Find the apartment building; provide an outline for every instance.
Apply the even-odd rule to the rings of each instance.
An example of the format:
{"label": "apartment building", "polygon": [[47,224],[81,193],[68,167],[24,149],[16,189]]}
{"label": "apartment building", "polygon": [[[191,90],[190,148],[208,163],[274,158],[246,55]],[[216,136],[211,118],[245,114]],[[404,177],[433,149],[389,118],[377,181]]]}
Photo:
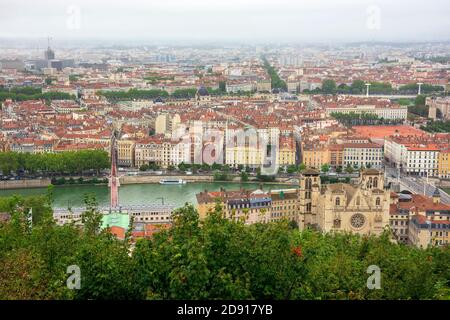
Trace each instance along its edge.
{"label": "apartment building", "polygon": [[295,141],[293,137],[289,137],[283,136],[280,139],[277,157],[277,162],[279,166],[284,166],[295,165],[296,163],[296,148]]}
{"label": "apartment building", "polygon": [[302,148],[302,161],[308,168],[312,168],[320,170],[322,165],[331,163],[330,154],[328,147],[323,145],[305,144]]}
{"label": "apartment building", "polygon": [[413,245],[422,248],[433,246],[448,245],[450,240],[449,236],[450,230],[450,206],[440,203],[440,191],[436,188],[432,197],[425,196],[420,194],[400,194],[391,196],[392,202],[390,206],[390,226],[396,239],[398,242]]}
{"label": "apartment building", "polygon": [[334,168],[341,167],[343,167],[344,146],[345,145],[339,144],[332,144],[328,147],[329,155],[329,165]]}
{"label": "apartment building", "polygon": [[375,168],[379,169],[382,168],[383,154],[383,147],[377,144],[373,143],[347,143],[343,145],[343,167],[351,166],[355,166],[359,168],[363,167],[368,168]]}
{"label": "apartment building", "polygon": [[438,171],[439,151],[439,147],[435,145],[416,145],[406,147],[406,156],[402,165],[402,169],[406,172],[412,174],[423,176],[436,176]]}
{"label": "apartment building", "polygon": [[413,175],[426,176],[437,176],[445,178],[450,175],[448,151],[448,140],[440,139],[436,136],[415,136],[411,137],[393,136],[385,138],[385,158],[390,162],[405,172]]}
{"label": "apartment building", "polygon": [[350,105],[346,106],[335,106],[326,108],[326,115],[330,117],[332,113],[342,113],[346,114],[350,113],[363,114],[361,113],[371,114],[375,114],[380,118],[392,120],[406,120],[408,111],[407,106],[393,105],[382,107],[384,106],[372,105]]}
{"label": "apartment building", "polygon": [[181,122],[180,117],[178,114],[173,115],[173,116],[169,114],[160,114],[162,115],[158,115],[155,121],[155,133],[158,134],[166,134],[170,135],[177,127],[180,123]]}
{"label": "apartment building", "polygon": [[226,83],[226,92],[229,93],[248,92],[249,92],[253,91],[257,89],[257,86],[255,82],[244,82],[234,81],[230,81]]}
{"label": "apartment building", "polygon": [[412,195],[399,193],[399,194],[391,193],[390,216],[390,221],[389,223],[394,237],[398,243],[407,244],[409,240],[408,233],[409,235],[410,211],[414,209],[414,205],[412,199],[413,199]]}
{"label": "apartment building", "polygon": [[255,130],[243,130],[238,127],[228,127],[225,132],[226,140],[225,151],[225,160],[226,164],[233,167],[237,167],[238,165],[242,165],[253,168],[259,167],[262,165],[264,156],[266,150],[264,150],[258,135]]}
{"label": "apartment building", "polygon": [[258,80],[256,84],[256,88],[257,92],[271,92],[271,80],[269,79],[260,79],[262,80]]}
{"label": "apartment building", "polygon": [[298,205],[299,201],[298,197],[298,193],[296,189],[288,189],[284,190],[271,190],[270,195],[272,201],[270,214],[269,217],[269,221],[278,221],[284,219],[297,222],[299,217],[298,212]]}
{"label": "apartment building", "polygon": [[209,192],[206,190],[196,195],[198,204],[197,208],[200,218],[203,219],[214,209],[217,202],[221,204],[226,218],[236,220],[241,220],[247,224],[251,224],[260,222],[264,223],[269,221],[270,217],[272,201],[270,193],[260,190],[260,189],[252,191],[247,190],[229,191],[222,189],[217,192]]}
{"label": "apartment building", "polygon": [[118,159],[118,164],[119,166],[130,167],[134,167],[135,165],[135,141],[129,140],[119,140],[117,141]]}
{"label": "apartment building", "polygon": [[49,153],[53,152],[56,141],[52,140],[44,140],[29,138],[24,138],[22,139],[17,139],[13,141],[10,145],[10,151],[22,153],[31,153],[35,154],[42,153]]}
{"label": "apartment building", "polygon": [[161,140],[157,139],[151,138],[148,138],[137,141],[135,145],[135,166],[140,167],[143,165],[153,163],[159,163],[162,146]]}
{"label": "apartment building", "polygon": [[450,178],[450,148],[446,148],[448,149],[444,149],[440,150],[438,157],[438,177],[441,178]]}

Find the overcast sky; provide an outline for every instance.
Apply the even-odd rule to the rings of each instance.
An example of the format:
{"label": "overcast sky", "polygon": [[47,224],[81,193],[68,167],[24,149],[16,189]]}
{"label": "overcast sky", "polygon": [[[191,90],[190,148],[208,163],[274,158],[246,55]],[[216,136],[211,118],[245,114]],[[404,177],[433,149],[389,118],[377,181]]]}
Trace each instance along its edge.
{"label": "overcast sky", "polygon": [[156,40],[210,40],[299,41],[431,41],[450,40],[450,0],[444,0],[311,0],[117,0],[0,0],[0,38],[44,38],[50,35],[55,39]]}

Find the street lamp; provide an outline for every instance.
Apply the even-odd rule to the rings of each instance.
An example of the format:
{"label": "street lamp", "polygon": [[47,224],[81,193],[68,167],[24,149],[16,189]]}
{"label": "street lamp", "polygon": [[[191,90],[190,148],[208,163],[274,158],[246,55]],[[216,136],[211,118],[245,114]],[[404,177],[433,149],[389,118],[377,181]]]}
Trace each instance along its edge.
{"label": "street lamp", "polygon": [[418,95],[421,95],[421,87],[423,83],[419,82],[418,84],[417,82],[418,88]]}
{"label": "street lamp", "polygon": [[369,97],[369,88],[371,84],[369,83],[364,84],[366,85],[366,97]]}

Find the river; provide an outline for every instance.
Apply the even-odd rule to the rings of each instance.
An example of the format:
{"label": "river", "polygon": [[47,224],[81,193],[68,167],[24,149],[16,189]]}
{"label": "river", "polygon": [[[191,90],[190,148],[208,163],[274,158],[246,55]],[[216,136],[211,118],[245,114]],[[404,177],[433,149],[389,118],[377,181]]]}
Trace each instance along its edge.
{"label": "river", "polygon": [[[173,204],[178,207],[183,205],[187,202],[197,205],[196,194],[206,189],[209,191],[218,191],[222,187],[228,190],[238,190],[240,187],[253,190],[259,187],[259,183],[248,183],[244,184],[213,182],[190,183],[182,185],[139,184],[124,185],[119,188],[119,200],[121,205],[151,204],[162,203],[162,197],[166,204]],[[83,206],[83,196],[87,193],[93,193],[101,206],[107,206],[109,203],[109,191],[107,185],[99,185],[95,186],[89,185],[75,186],[65,186],[55,187],[54,192],[54,207],[72,207]],[[22,189],[0,190],[0,197],[5,196],[9,196],[14,194],[29,195],[46,194],[46,188],[34,188],[30,189]],[[263,190],[289,188],[296,188],[292,185],[287,185],[265,184]]]}

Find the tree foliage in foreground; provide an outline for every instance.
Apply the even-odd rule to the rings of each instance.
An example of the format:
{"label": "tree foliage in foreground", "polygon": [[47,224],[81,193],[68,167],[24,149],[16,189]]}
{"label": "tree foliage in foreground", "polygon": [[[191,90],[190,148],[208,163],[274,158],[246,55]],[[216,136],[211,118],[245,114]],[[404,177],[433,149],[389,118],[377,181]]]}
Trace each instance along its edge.
{"label": "tree foliage in foreground", "polygon": [[[0,224],[0,299],[449,299],[450,253],[448,248],[420,249],[391,243],[387,233],[380,237],[363,237],[347,234],[323,234],[310,230],[300,231],[287,221],[263,224],[246,225],[242,222],[224,219],[220,205],[201,222],[197,212],[190,204],[175,211],[173,218],[174,224],[171,229],[159,231],[152,239],[138,240],[133,251],[129,241],[118,241],[106,231],[100,231],[95,199],[86,196],[87,211],[83,216],[87,224],[84,231],[72,225],[56,226],[47,214],[31,227],[26,218],[27,207],[19,197],[0,200],[0,211],[5,210],[12,214],[12,221]],[[66,267],[75,264],[81,268],[81,290],[66,289]],[[372,264],[381,268],[381,290],[370,290],[366,288],[367,268]],[[49,195],[39,204],[50,210]]]}

